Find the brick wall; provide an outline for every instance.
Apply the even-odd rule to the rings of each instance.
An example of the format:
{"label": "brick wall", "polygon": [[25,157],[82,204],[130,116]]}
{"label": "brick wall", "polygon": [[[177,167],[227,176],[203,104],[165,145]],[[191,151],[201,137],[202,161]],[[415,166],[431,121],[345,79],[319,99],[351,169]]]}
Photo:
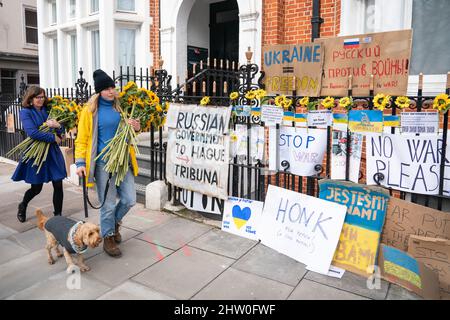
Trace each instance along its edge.
{"label": "brick wall", "polygon": [[153,19],[153,23],[150,28],[150,51],[153,55],[152,67],[155,69],[158,67],[159,55],[159,47],[160,43],[159,34],[160,25],[159,10],[159,0],[150,0],[150,15]]}

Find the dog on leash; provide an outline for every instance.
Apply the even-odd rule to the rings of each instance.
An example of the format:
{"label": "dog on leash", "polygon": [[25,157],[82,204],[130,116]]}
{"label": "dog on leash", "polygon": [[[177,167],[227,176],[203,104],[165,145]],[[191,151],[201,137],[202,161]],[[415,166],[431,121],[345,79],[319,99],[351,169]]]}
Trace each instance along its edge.
{"label": "dog on leash", "polygon": [[[100,230],[98,226],[92,223],[80,221],[79,222],[62,216],[55,216],[50,218],[46,217],[39,208],[36,212],[38,228],[45,232],[47,242],[46,247],[48,255],[48,263],[52,265],[55,261],[50,250],[54,247],[58,258],[64,256],[68,265],[68,273],[75,265],[71,255],[76,253],[77,257],[77,264],[81,272],[89,271],[90,269],[84,262],[83,253],[89,248],[95,248],[102,242],[102,238],[100,235]],[[59,248],[60,244],[63,248],[63,252],[62,254]]]}

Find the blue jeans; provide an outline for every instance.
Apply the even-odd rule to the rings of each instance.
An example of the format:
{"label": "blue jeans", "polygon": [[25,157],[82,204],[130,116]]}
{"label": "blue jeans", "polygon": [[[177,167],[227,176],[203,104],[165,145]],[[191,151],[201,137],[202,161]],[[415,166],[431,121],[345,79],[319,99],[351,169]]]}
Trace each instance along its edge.
{"label": "blue jeans", "polygon": [[[115,181],[116,177],[114,174],[111,178],[107,195],[107,198],[104,205],[100,210],[100,228],[102,237],[111,236],[115,234],[115,225],[121,222],[122,219],[132,207],[136,204],[136,193],[134,179],[131,168],[130,167],[124,179],[120,185],[116,188]],[[95,176],[98,198],[101,204],[103,201],[107,182],[109,175],[104,168],[106,164],[102,161],[97,161],[95,171]],[[117,204],[117,195],[119,197],[119,201]]]}

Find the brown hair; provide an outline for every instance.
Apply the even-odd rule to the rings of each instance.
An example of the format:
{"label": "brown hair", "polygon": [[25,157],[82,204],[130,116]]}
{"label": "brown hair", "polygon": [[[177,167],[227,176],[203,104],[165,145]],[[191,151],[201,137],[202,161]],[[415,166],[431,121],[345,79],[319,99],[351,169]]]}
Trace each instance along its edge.
{"label": "brown hair", "polygon": [[22,106],[26,108],[31,107],[33,99],[42,93],[43,93],[45,97],[44,102],[44,108],[47,104],[48,100],[44,89],[38,86],[30,86],[25,93],[22,102]]}

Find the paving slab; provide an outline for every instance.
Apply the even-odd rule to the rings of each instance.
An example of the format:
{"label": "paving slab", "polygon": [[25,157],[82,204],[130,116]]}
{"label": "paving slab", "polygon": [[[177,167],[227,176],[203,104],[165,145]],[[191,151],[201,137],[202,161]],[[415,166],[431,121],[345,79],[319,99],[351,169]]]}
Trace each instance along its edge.
{"label": "paving slab", "polygon": [[364,297],[331,287],[312,281],[305,279],[303,279],[300,283],[295,289],[290,296],[288,300],[370,300]]}
{"label": "paving slab", "polygon": [[141,205],[137,205],[132,208],[128,214],[124,217],[122,226],[142,232],[149,230],[149,229],[167,222],[175,217],[173,214],[163,212],[155,211],[151,211],[146,209]]}
{"label": "paving slab", "polygon": [[34,251],[44,249],[46,245],[46,239],[44,231],[41,230],[36,227],[34,228],[22,233],[17,233],[10,236],[8,239],[15,242],[21,246],[26,248],[31,251]]}
{"label": "paving slab", "polygon": [[127,280],[157,262],[161,260],[172,252],[171,250],[163,248],[158,248],[154,245],[148,243],[144,241],[135,239],[131,239],[119,246],[123,255],[119,258],[109,257],[106,253],[102,253],[88,260],[86,263],[91,269],[89,274],[110,286],[115,286]]}
{"label": "paving slab", "polygon": [[[360,295],[371,299],[380,300],[384,300],[386,297],[389,283],[383,280],[379,280],[379,282],[373,284],[369,281],[375,288],[370,290],[368,287],[368,279],[359,275],[346,271],[341,279],[330,277],[323,275],[310,271],[308,271],[304,278],[310,280],[320,283],[342,290]],[[377,287],[379,283],[379,288]]]}
{"label": "paving slab", "polygon": [[1,239],[0,242],[0,264],[2,264],[9,261],[30,253],[30,250],[27,249],[12,241],[8,239]]}
{"label": "paving slab", "polygon": [[69,275],[64,271],[51,276],[47,279],[35,284],[30,287],[19,292],[7,298],[9,300],[91,300],[100,296],[111,289],[111,288],[102,283],[89,275],[88,272],[84,273],[77,273]]}
{"label": "paving slab", "polygon": [[132,279],[155,290],[178,299],[189,299],[211,281],[215,278],[232,264],[235,260],[187,246],[186,246],[141,273]]}
{"label": "paving slab", "polygon": [[229,257],[234,259],[238,259],[247,252],[259,242],[251,240],[245,238],[222,231],[218,229],[213,229],[208,232],[202,236],[198,238],[188,245],[204,250]]}
{"label": "paving slab", "polygon": [[54,265],[49,265],[47,261],[47,253],[45,249],[28,254],[0,265],[0,299],[3,299],[46,279],[50,276],[67,269],[67,265],[64,259],[59,259]]}
{"label": "paving slab", "polygon": [[392,283],[389,283],[389,288],[386,300],[423,300],[423,298],[410,291],[407,290],[399,286]]}
{"label": "paving slab", "polygon": [[305,265],[260,243],[254,247],[234,264],[233,268],[267,278],[295,287],[307,272]]}
{"label": "paving slab", "polygon": [[148,242],[154,243],[173,250],[177,250],[193,240],[204,234],[213,227],[176,217],[160,225],[154,227],[139,235],[138,238]]}
{"label": "paving slab", "polygon": [[195,300],[199,299],[218,300],[284,300],[288,298],[289,294],[293,291],[294,287],[284,284],[252,274],[241,271],[233,268],[229,268],[192,298]]}
{"label": "paving slab", "polygon": [[164,294],[151,289],[145,286],[140,284],[133,281],[127,281],[122,284],[114,288],[110,291],[98,298],[98,300],[173,300],[175,299]]}
{"label": "paving slab", "polygon": [[0,239],[4,239],[9,237],[14,234],[15,234],[19,233],[15,230],[4,225],[0,224]]}

